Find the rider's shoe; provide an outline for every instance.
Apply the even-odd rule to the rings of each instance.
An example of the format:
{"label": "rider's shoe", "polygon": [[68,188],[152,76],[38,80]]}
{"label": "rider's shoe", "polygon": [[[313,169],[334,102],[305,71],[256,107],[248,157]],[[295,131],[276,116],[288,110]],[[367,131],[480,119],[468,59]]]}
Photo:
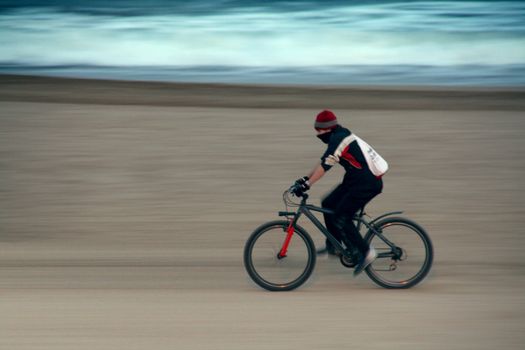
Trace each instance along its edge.
{"label": "rider's shoe", "polygon": [[377,258],[377,253],[374,248],[371,245],[366,255],[359,262],[356,266],[354,270],[354,276],[358,275],[368,266]]}
{"label": "rider's shoe", "polygon": [[341,252],[335,248],[332,244],[328,244],[327,243],[326,248],[328,255],[336,256],[340,256],[341,254]]}
{"label": "rider's shoe", "polygon": [[322,247],[324,248],[317,249],[316,254],[318,255],[322,255],[327,253],[327,247]]}
{"label": "rider's shoe", "polygon": [[332,256],[336,256],[338,257],[342,255],[342,253],[331,244],[332,243],[327,242],[325,248],[324,248],[317,250],[317,253],[318,255],[323,254],[327,254]]}

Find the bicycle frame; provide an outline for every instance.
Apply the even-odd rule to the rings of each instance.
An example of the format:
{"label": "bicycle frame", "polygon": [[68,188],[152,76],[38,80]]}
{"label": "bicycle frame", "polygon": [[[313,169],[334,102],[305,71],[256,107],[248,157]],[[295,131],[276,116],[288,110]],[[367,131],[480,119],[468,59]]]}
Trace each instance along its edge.
{"label": "bicycle frame", "polygon": [[[352,258],[350,251],[344,248],[340,242],[335,238],[312,212],[313,211],[333,215],[334,211],[305,203],[309,196],[304,193],[302,199],[296,212],[278,212],[279,216],[293,217],[287,229],[287,234],[282,247],[278,255],[278,258],[282,258],[286,257],[288,247],[294,232],[294,228],[299,219],[302,215],[306,216],[317,228],[333,245],[339,251],[348,258]],[[399,211],[386,213],[374,219],[370,222],[363,218],[364,214],[364,210],[360,209],[353,219],[357,221],[357,229],[359,233],[363,224],[367,229],[372,231],[388,245],[392,248],[392,252],[380,253],[378,254],[378,258],[395,257],[394,249],[398,248],[384,236],[380,231],[375,228],[374,223],[380,219],[393,214],[400,214],[403,212]]]}

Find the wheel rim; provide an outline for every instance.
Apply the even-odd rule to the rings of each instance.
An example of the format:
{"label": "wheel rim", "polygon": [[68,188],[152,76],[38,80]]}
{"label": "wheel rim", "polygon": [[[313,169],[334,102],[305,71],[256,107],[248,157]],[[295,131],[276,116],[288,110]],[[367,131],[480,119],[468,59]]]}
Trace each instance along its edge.
{"label": "wheel rim", "polygon": [[259,234],[252,247],[250,257],[250,263],[253,271],[259,278],[267,284],[274,286],[284,286],[292,284],[301,279],[304,275],[308,273],[311,262],[310,252],[305,238],[296,231],[291,239],[286,256],[281,258],[278,255],[280,251],[287,234],[286,227],[278,226],[273,226],[264,231]]}
{"label": "wheel rim", "polygon": [[390,252],[395,252],[396,259],[384,257],[376,259],[368,268],[368,272],[383,283],[390,286],[399,286],[408,285],[419,278],[426,273],[426,268],[430,261],[430,248],[425,238],[421,232],[415,228],[405,223],[399,222],[393,222],[381,226],[382,235],[396,245],[397,249],[393,249],[388,245],[378,236],[374,235],[370,243],[376,250],[379,255]]}

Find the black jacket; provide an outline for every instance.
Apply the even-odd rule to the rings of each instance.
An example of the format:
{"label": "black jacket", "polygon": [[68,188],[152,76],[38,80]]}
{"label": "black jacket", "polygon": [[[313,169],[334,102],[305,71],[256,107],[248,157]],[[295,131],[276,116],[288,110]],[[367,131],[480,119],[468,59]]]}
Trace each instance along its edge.
{"label": "black jacket", "polygon": [[321,164],[324,170],[328,171],[335,163],[339,163],[345,169],[346,173],[343,180],[343,185],[359,189],[377,189],[380,191],[382,187],[382,180],[376,176],[370,171],[361,149],[356,141],[350,142],[347,137],[351,135],[351,131],[338,125],[331,133],[327,149],[321,158]]}

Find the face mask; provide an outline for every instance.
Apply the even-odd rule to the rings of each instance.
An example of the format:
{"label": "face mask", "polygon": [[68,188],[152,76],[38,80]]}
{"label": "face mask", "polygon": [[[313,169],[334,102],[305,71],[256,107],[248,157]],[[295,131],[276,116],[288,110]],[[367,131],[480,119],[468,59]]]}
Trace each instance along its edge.
{"label": "face mask", "polygon": [[323,134],[317,135],[317,139],[318,137],[323,143],[328,144],[331,136],[332,132],[328,132]]}

